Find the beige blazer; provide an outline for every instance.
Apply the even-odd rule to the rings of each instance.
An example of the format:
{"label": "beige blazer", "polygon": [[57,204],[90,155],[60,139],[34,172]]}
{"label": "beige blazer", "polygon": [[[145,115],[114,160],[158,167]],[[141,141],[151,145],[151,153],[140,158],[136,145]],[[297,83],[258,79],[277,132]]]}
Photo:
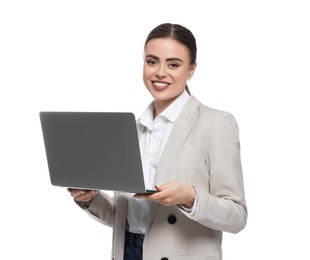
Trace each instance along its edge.
{"label": "beige blazer", "polygon": [[[164,206],[156,203],[152,204],[143,246],[143,260],[222,260],[221,244],[223,231],[234,233],[241,231],[246,226],[247,213],[240,156],[240,151],[238,127],[233,116],[229,113],[212,109],[201,104],[195,97],[190,96],[174,126],[158,166],[155,183],[160,185],[172,180],[181,180],[196,187],[197,208],[193,217],[177,206]],[[127,197],[130,195],[122,192],[116,192],[114,197],[110,197],[101,191],[93,200],[87,211],[92,217],[104,224],[113,227],[113,239],[112,260],[123,260],[124,243],[127,209]],[[138,122],[138,132],[140,136],[145,128]]]}

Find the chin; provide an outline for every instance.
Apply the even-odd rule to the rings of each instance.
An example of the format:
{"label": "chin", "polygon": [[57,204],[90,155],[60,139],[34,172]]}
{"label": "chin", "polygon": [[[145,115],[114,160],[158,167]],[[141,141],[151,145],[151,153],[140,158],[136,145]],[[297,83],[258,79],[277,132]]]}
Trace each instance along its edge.
{"label": "chin", "polygon": [[151,94],[155,100],[167,100],[171,99],[171,95],[168,95],[167,93],[156,91],[152,91]]}

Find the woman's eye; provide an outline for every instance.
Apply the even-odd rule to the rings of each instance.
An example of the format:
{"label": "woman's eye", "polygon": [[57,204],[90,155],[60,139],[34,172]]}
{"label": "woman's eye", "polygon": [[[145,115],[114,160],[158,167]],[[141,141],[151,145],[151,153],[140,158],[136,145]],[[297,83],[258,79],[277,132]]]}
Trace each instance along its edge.
{"label": "woman's eye", "polygon": [[174,68],[174,69],[179,67],[179,64],[171,63],[173,64],[169,64],[169,67]]}
{"label": "woman's eye", "polygon": [[145,62],[149,65],[155,65],[156,63],[156,61],[152,60],[148,60]]}

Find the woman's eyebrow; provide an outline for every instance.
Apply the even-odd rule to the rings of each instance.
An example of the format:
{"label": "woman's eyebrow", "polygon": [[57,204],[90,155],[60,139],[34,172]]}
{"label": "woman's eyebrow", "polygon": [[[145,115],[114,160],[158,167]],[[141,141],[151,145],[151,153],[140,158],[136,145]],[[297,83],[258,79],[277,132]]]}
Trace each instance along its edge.
{"label": "woman's eyebrow", "polygon": [[[166,61],[176,61],[183,62],[183,60],[179,58],[173,57],[169,58],[167,58]],[[158,60],[160,59],[157,57],[157,56],[149,54],[150,55],[146,55],[146,58],[152,58]]]}
{"label": "woman's eyebrow", "polygon": [[158,60],[159,60],[159,58],[153,55],[149,54],[150,55],[146,55],[145,58],[152,58]]}
{"label": "woman's eyebrow", "polygon": [[183,60],[179,58],[169,58],[165,60],[168,61],[176,61],[183,62]]}

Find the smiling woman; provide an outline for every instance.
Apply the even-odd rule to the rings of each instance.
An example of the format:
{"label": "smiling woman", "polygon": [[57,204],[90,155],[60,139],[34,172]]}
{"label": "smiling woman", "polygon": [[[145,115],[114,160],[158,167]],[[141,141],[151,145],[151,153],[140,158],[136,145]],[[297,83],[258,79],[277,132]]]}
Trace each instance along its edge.
{"label": "smiling woman", "polygon": [[137,123],[146,189],[158,189],[156,193],[150,195],[132,194],[121,192],[115,192],[115,196],[111,197],[102,192],[68,189],[77,203],[94,218],[104,224],[113,227],[113,241],[112,258],[116,260],[145,259],[149,260],[166,259],[209,259],[218,260],[222,259],[222,231],[237,233],[245,227],[247,219],[247,208],[245,198],[241,163],[238,127],[234,118],[230,113],[210,108],[199,102],[188,90],[187,82],[194,74],[196,67],[196,40],[190,31],[181,25],[165,23],[158,26],[151,31],[146,40],[144,51],[143,80],[146,87],[154,99],[142,114]]}
{"label": "smiling woman", "polygon": [[193,76],[196,67],[196,63],[191,64],[190,61],[189,50],[186,46],[171,38],[155,38],[149,40],[145,46],[145,54],[144,71],[143,75],[144,83],[154,99],[155,109],[155,117],[163,111],[183,92],[186,85],[187,80]]}

